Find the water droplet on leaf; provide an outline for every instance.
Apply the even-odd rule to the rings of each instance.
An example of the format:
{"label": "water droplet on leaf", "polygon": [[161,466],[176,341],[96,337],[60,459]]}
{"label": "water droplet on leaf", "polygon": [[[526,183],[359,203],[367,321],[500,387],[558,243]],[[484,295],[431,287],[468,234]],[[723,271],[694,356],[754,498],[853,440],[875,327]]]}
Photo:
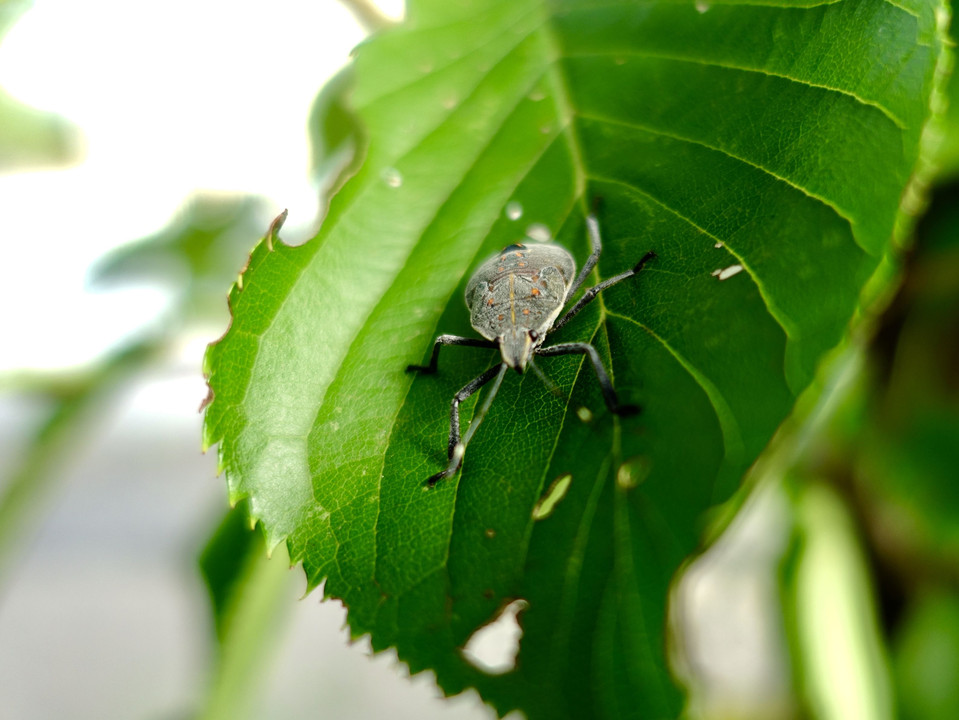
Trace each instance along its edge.
{"label": "water droplet on leaf", "polygon": [[522,205],[516,201],[510,201],[505,208],[505,213],[507,218],[514,221],[522,217],[523,211]]}
{"label": "water droplet on leaf", "polygon": [[403,178],[400,172],[394,168],[385,168],[381,175],[385,183],[390,187],[397,188],[401,186],[403,182]]}

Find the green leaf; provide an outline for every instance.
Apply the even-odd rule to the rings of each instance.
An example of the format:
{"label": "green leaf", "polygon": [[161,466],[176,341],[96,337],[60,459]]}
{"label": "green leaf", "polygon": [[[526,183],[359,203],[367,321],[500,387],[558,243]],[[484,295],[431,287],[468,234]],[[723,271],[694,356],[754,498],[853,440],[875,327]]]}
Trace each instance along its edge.
{"label": "green leaf", "polygon": [[[954,67],[944,89],[947,106],[946,112],[943,118],[943,139],[937,160],[941,166],[940,172],[944,175],[953,178],[959,176],[959,73],[954,72]],[[959,29],[959,23],[953,13],[951,20],[949,35],[954,45]],[[953,64],[955,60],[953,55]]]}
{"label": "green leaf", "polygon": [[281,609],[293,599],[293,583],[285,552],[266,559],[261,533],[251,527],[247,504],[242,502],[228,512],[201,554],[200,567],[210,595],[218,645],[209,686],[197,716],[198,720],[238,720],[251,714],[255,705],[253,701],[263,686],[264,667],[270,660],[269,645],[279,637],[283,618]]}
{"label": "green leaf", "polygon": [[[521,707],[530,718],[676,716],[683,701],[667,670],[665,624],[668,586],[675,571],[698,548],[702,511],[729,497],[857,311],[860,293],[890,245],[901,197],[920,156],[920,135],[942,47],[932,1],[740,4],[540,2],[423,2],[410,3],[407,23],[373,38],[357,51],[354,104],[369,137],[366,162],[334,198],[317,239],[297,248],[285,246],[271,230],[230,295],[233,325],[205,359],[214,400],[205,417],[205,444],[217,444],[234,500],[246,496],[271,545],[286,540],[292,560],[302,562],[311,585],[345,601],[353,634],[370,633],[374,649],[394,646],[413,672],[432,668],[446,693],[474,686],[500,712]],[[458,475],[428,491],[423,481],[444,466],[449,403],[455,391],[497,360],[496,353],[446,347],[436,376],[412,377],[403,368],[424,358],[436,333],[471,334],[462,294],[471,268],[491,253],[543,225],[582,262],[589,252],[583,220],[595,196],[602,198],[603,255],[591,282],[628,269],[651,248],[659,255],[638,278],[610,289],[555,337],[595,343],[623,400],[644,405],[642,416],[620,420],[607,413],[591,368],[576,356],[540,363],[566,396],[551,396],[536,379],[509,374]],[[459,652],[472,633],[515,597],[526,601],[516,670],[493,676],[473,666]],[[568,473],[566,496],[533,519],[540,497]],[[743,270],[719,281],[716,272],[738,266]],[[464,423],[477,405],[463,406]]]}
{"label": "green leaf", "polygon": [[21,102],[0,88],[0,171],[7,173],[64,165],[77,162],[82,158],[82,143],[80,130],[63,117],[34,108]]}
{"label": "green leaf", "polygon": [[810,716],[819,720],[844,720],[852,717],[873,720],[891,720],[894,716],[888,664],[881,636],[866,557],[856,535],[856,527],[839,496],[825,486],[811,482],[800,490],[797,504],[796,555],[787,567],[786,588],[796,662]]}
{"label": "green leaf", "polygon": [[[35,169],[41,166],[61,165],[78,161],[82,155],[80,130],[63,117],[25,105],[0,87],[0,172],[7,173]],[[7,32],[33,4],[28,0],[0,0],[0,43]]]}
{"label": "green leaf", "polygon": [[351,108],[348,99],[354,85],[353,66],[348,64],[327,82],[315,99],[311,108],[309,122],[311,153],[311,169],[313,176],[334,194],[345,179],[357,169],[363,158],[360,151],[362,128]]}
{"label": "green leaf", "polygon": [[201,552],[199,564],[210,598],[217,638],[222,644],[228,631],[231,618],[229,610],[234,599],[241,594],[248,564],[262,562],[265,551],[261,536],[250,524],[247,502],[243,502],[229,510]]}
{"label": "green leaf", "polygon": [[921,594],[913,604],[898,638],[896,649],[896,668],[901,711],[899,716],[906,720],[951,720],[959,715],[959,598],[953,593],[935,591]]}

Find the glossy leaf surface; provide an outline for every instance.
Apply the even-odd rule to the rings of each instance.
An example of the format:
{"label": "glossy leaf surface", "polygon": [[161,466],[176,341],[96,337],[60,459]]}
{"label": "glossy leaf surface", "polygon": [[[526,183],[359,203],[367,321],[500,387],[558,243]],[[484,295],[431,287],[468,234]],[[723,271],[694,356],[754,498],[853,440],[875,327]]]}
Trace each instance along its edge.
{"label": "glossy leaf surface", "polygon": [[[810,380],[820,357],[842,339],[862,289],[888,247],[902,194],[916,163],[939,48],[932,2],[723,3],[459,2],[411,2],[407,23],[372,39],[357,51],[354,104],[369,136],[366,162],[333,200],[318,238],[294,249],[272,237],[258,246],[231,296],[234,324],[206,358],[214,400],[207,412],[205,442],[218,444],[233,498],[246,497],[272,544],[284,540],[313,583],[347,603],[353,633],[371,633],[374,648],[395,647],[414,672],[431,667],[447,693],[474,686],[501,712],[520,707],[532,718],[676,716],[682,701],[665,663],[667,587],[678,566],[697,549],[703,510],[728,497]],[[613,287],[552,339],[590,341],[597,346],[623,400],[643,405],[642,416],[620,420],[607,413],[592,368],[579,357],[544,358],[540,364],[565,395],[551,396],[534,376],[510,374],[468,451],[462,473],[428,491],[423,481],[444,466],[449,402],[454,392],[497,360],[493,352],[445,347],[436,376],[408,376],[404,366],[424,360],[436,333],[472,334],[462,295],[470,270],[495,250],[545,228],[583,262],[589,252],[583,219],[597,196],[606,245],[592,283],[631,267],[651,248],[659,255],[637,279]],[[473,632],[514,597],[527,601],[517,669],[493,676],[471,665],[459,652]],[[534,520],[534,507],[553,482],[567,474],[573,480],[547,516]]]}

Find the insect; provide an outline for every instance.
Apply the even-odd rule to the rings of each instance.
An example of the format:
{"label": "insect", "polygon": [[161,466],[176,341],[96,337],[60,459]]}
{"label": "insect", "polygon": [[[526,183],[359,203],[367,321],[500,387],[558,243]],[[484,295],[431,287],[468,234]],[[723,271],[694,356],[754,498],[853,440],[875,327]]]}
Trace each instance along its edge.
{"label": "insect", "polygon": [[[554,243],[526,245],[520,243],[509,245],[480,266],[469,281],[464,298],[471,314],[471,324],[483,339],[441,334],[435,339],[428,366],[408,365],[406,372],[436,373],[440,347],[446,344],[501,350],[502,362],[479,375],[455,394],[451,405],[448,447],[449,466],[427,479],[427,484],[432,487],[441,479],[454,475],[462,465],[466,447],[485,416],[508,368],[522,374],[528,366],[545,379],[533,360],[533,355],[548,356],[583,353],[588,356],[598,379],[606,405],[612,413],[622,416],[636,415],[640,410],[638,406],[619,403],[610,379],[595,348],[589,343],[571,342],[542,347],[548,335],[564,326],[603,290],[639,273],[647,262],[656,257],[654,251],[647,252],[633,268],[610,278],[586,290],[580,299],[561,316],[563,309],[596,265],[602,248],[598,222],[593,215],[585,219],[593,250],[579,274],[575,274],[575,260],[567,250]],[[491,381],[495,381],[465,434],[460,434],[459,405]]]}

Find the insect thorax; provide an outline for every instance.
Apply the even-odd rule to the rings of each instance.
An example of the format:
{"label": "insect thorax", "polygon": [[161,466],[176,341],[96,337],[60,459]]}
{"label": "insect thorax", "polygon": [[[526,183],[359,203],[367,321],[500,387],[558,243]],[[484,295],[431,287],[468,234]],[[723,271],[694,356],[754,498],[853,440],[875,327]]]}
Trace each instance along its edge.
{"label": "insect thorax", "polygon": [[471,313],[471,325],[484,337],[494,341],[518,331],[535,331],[541,341],[566,302],[568,290],[573,281],[575,273],[575,261],[567,250],[557,244],[543,244],[531,245],[515,244],[507,247],[481,265],[472,276],[466,291],[466,301]]}

